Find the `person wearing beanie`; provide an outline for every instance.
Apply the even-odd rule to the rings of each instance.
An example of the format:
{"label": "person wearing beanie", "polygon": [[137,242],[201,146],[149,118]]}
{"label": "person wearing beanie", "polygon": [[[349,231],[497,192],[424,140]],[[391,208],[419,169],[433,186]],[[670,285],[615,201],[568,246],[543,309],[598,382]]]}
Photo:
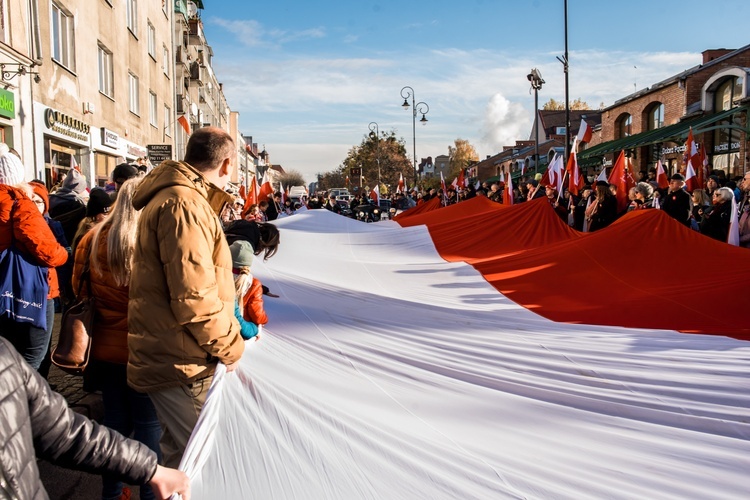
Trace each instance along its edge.
{"label": "person wearing beanie", "polygon": [[0,184],[12,186],[15,186],[24,182],[25,176],[25,168],[19,157],[12,153],[8,145],[4,143],[0,143]]}
{"label": "person wearing beanie", "polygon": [[86,208],[85,216],[80,222],[73,239],[71,247],[74,255],[78,244],[82,238],[88,231],[99,223],[105,220],[109,213],[113,201],[107,193],[102,188],[95,188],[91,191]]}
{"label": "person wearing beanie", "polygon": [[[19,252],[29,257],[39,266],[50,267],[60,266],[67,261],[68,253],[64,246],[58,243],[43,216],[41,211],[24,189],[16,186],[24,181],[25,170],[21,161],[6,144],[0,142],[0,251],[4,254],[12,245]],[[8,312],[3,312],[0,316],[0,335],[8,339],[22,356],[34,369],[38,369],[46,353],[49,343],[49,335],[46,329],[35,326],[30,323],[19,321]],[[45,294],[49,294],[49,285],[45,284]]]}
{"label": "person wearing beanie", "polygon": [[139,170],[137,167],[127,163],[121,163],[115,167],[112,173],[112,180],[115,186],[115,190],[109,194],[114,201],[124,182],[139,175]]}
{"label": "person wearing beanie", "polygon": [[49,196],[49,206],[48,211],[50,216],[61,223],[63,227],[67,241],[72,242],[76,233],[79,224],[86,214],[86,198],[84,194],[86,192],[85,177],[74,169],[70,169],[64,179],[61,187]]}
{"label": "person wearing beanie", "polygon": [[238,240],[229,245],[232,261],[236,298],[234,308],[236,318],[240,325],[240,332],[245,341],[252,338],[259,339],[261,326],[267,323],[268,319],[263,306],[263,293],[262,286],[259,280],[252,276],[250,269],[255,252],[251,243],[246,240]]}

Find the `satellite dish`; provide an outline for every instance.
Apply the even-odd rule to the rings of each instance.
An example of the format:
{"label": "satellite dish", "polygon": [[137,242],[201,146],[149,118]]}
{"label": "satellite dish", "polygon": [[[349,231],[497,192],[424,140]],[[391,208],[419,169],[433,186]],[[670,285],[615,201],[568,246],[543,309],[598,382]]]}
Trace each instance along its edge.
{"label": "satellite dish", "polygon": [[198,112],[198,108],[196,104],[195,103],[191,103],[190,107],[190,111],[192,116],[197,116]]}

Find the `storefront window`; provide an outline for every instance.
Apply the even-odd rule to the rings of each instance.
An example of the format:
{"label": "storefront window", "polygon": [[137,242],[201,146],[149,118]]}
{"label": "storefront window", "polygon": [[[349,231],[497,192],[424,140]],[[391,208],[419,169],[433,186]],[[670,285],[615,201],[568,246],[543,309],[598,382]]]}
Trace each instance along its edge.
{"label": "storefront window", "polygon": [[117,159],[116,157],[99,153],[95,153],[95,159],[96,185],[100,187],[105,187],[106,184],[111,181],[111,174],[116,165]]}
{"label": "storefront window", "polygon": [[78,161],[76,157],[79,155],[79,149],[70,145],[53,140],[49,139],[45,141],[45,181],[49,190],[61,183],[70,169],[78,165]]}

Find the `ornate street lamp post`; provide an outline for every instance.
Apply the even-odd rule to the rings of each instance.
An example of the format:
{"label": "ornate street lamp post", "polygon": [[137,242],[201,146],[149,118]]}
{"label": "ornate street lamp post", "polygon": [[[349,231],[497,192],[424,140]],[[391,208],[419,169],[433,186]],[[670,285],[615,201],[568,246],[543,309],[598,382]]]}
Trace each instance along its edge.
{"label": "ornate street lamp post", "polygon": [[538,109],[538,92],[542,87],[545,82],[542,78],[541,74],[535,67],[527,76],[527,78],[531,84],[531,89],[534,89],[535,105],[534,110],[535,114],[534,125],[535,149],[535,159],[534,163],[535,171],[538,171],[539,167],[539,145],[538,116],[539,118]]}
{"label": "ornate street lamp post", "polygon": [[417,114],[421,113],[422,115],[421,119],[419,120],[423,125],[427,123],[426,115],[429,111],[429,106],[424,102],[415,102],[415,97],[414,90],[411,86],[406,86],[401,89],[401,96],[404,100],[402,107],[406,110],[408,110],[410,106],[408,100],[410,97],[412,101],[411,108],[412,106],[413,126],[413,155],[414,161],[413,165],[416,172],[418,173],[418,169],[416,147],[416,120]]}
{"label": "ornate street lamp post", "polygon": [[368,126],[371,133],[375,135],[376,141],[376,159],[378,170],[378,186],[380,186],[381,182],[380,154],[379,141],[379,133],[378,124],[375,122],[371,122]]}

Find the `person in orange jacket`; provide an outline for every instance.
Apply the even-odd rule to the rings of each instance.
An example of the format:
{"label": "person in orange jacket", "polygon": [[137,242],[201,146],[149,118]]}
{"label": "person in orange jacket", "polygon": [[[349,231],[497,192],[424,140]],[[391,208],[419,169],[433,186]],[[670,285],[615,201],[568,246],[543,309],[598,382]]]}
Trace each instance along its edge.
{"label": "person in orange jacket", "polygon": [[[43,216],[24,188],[18,187],[25,181],[25,168],[19,157],[4,143],[0,143],[0,251],[4,251],[13,245],[37,265],[47,267],[55,267],[64,264],[68,258],[68,251],[59,244]],[[46,329],[36,327],[29,323],[17,321],[4,313],[0,317],[0,334],[11,342],[23,357],[33,368],[38,370],[49,346],[49,335]]]}

